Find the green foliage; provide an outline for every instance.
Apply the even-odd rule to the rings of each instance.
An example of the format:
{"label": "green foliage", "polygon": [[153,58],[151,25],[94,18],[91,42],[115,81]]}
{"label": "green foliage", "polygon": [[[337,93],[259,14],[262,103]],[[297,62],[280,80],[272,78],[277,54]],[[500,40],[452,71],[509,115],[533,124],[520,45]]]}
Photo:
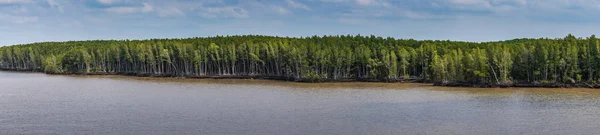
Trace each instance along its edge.
{"label": "green foliage", "polygon": [[44,72],[47,73],[51,74],[60,73],[62,72],[60,66],[61,65],[57,59],[54,55],[49,55],[51,56],[46,57],[43,62]]}
{"label": "green foliage", "polygon": [[282,78],[299,81],[372,80],[384,81],[408,79],[486,84],[494,84],[512,82],[593,82],[600,79],[600,42],[594,35],[584,39],[569,35],[562,39],[519,39],[495,42],[474,43],[470,42],[440,41],[385,38],[372,36],[319,36],[296,38],[247,35],[249,36],[222,36],[202,38],[134,40],[105,40],[57,42],[49,42],[0,47],[0,69],[43,71],[47,73],[105,74],[131,74],[155,76],[204,77],[209,76],[233,76]]}

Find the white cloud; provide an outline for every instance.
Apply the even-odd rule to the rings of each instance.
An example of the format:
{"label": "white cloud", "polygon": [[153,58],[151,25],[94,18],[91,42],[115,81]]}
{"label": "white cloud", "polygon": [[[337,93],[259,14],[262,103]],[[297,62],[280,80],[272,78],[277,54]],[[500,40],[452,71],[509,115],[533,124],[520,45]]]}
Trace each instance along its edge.
{"label": "white cloud", "polygon": [[146,3],[141,3],[144,5],[141,7],[112,7],[105,9],[106,11],[116,13],[146,13],[151,12],[155,9],[152,6]]}
{"label": "white cloud", "polygon": [[293,1],[294,0],[287,0],[288,5],[292,7],[293,8],[298,8],[306,10],[310,10],[310,9],[307,5]]}
{"label": "white cloud", "polygon": [[377,2],[374,0],[356,0],[356,2],[360,5],[369,5]]}
{"label": "white cloud", "polygon": [[0,4],[5,4],[20,3],[31,3],[34,1],[30,0],[0,0]]}
{"label": "white cloud", "polygon": [[288,10],[280,6],[274,7],[275,8],[275,12],[276,11],[280,14],[285,15],[283,14],[287,14],[290,12]]}
{"label": "white cloud", "polygon": [[320,0],[321,2],[325,2],[340,3],[344,2],[345,3],[354,3],[362,6],[375,5],[386,4],[388,3],[377,1],[379,0]]}
{"label": "white cloud", "polygon": [[462,9],[467,9],[472,10],[470,9],[477,10],[483,10],[492,8],[490,1],[486,0],[449,0],[450,3],[454,5],[452,5],[453,8]]}
{"label": "white cloud", "polygon": [[206,7],[201,9],[202,11],[198,14],[201,16],[207,18],[223,17],[238,18],[249,18],[248,11],[243,8],[230,6],[226,6],[224,7]]}
{"label": "white cloud", "polygon": [[556,14],[565,15],[572,15],[574,16],[600,11],[600,1],[594,0],[439,0],[435,3],[437,3],[452,10],[475,11],[489,11],[493,13],[490,15],[498,15],[508,17],[508,16],[512,17],[539,16],[545,16],[549,17],[556,16]]}
{"label": "white cloud", "polygon": [[106,11],[116,13],[134,13],[138,11],[138,8],[134,7],[110,7],[112,8],[107,8]]}
{"label": "white cloud", "polygon": [[319,0],[322,2],[333,2],[337,3],[342,2],[346,2],[349,0]]}
{"label": "white cloud", "polygon": [[514,0],[515,2],[522,5],[526,5],[527,3],[527,1],[525,0]]}
{"label": "white cloud", "polygon": [[474,4],[483,3],[487,3],[487,1],[485,0],[449,0],[450,2],[458,4]]}
{"label": "white cloud", "polygon": [[153,11],[153,7],[146,3],[143,3],[144,6],[143,7],[141,11],[144,12],[149,12]]}
{"label": "white cloud", "polygon": [[113,3],[116,1],[114,0],[98,0],[99,3],[108,5]]}
{"label": "white cloud", "polygon": [[360,6],[365,6],[378,7],[382,8],[380,7],[387,8],[395,6],[393,5],[392,4],[385,0],[355,0],[356,4]]}
{"label": "white cloud", "polygon": [[57,10],[62,13],[64,12],[64,10],[62,6],[58,3],[53,0],[46,0],[46,1],[51,7],[52,8]]}

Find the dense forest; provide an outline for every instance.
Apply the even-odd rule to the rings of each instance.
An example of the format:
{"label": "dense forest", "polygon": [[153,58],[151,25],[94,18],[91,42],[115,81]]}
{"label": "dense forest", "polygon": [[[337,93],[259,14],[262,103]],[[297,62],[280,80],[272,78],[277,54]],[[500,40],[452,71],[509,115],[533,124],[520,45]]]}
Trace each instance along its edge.
{"label": "dense forest", "polygon": [[476,43],[472,42],[419,40],[386,38],[373,36],[352,36],[348,35],[303,37],[299,38],[249,35],[245,36],[223,36],[199,38],[134,40],[104,40],[37,43],[0,47],[0,68],[6,70],[37,71],[53,74],[116,74],[146,76],[181,77],[200,78],[210,77],[265,78],[298,81],[316,82],[327,81],[383,81],[387,82],[410,81],[424,81],[444,85],[466,84],[472,86],[510,86],[518,84],[585,84],[591,87],[600,81],[600,41],[593,35],[587,38],[577,38],[571,35],[558,39],[517,39],[504,41]]}

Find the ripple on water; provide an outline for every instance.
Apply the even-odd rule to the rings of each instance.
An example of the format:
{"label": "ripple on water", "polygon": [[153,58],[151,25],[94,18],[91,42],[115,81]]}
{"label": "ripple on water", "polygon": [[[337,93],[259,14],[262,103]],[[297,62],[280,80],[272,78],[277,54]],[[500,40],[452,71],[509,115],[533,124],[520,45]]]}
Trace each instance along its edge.
{"label": "ripple on water", "polygon": [[600,91],[588,89],[548,89],[520,88],[498,89],[436,87],[427,84],[375,83],[301,83],[261,80],[233,80],[156,78],[112,76],[67,76],[32,73],[0,72],[0,125],[0,134],[195,134],[594,134],[600,132],[596,125],[600,118]]}

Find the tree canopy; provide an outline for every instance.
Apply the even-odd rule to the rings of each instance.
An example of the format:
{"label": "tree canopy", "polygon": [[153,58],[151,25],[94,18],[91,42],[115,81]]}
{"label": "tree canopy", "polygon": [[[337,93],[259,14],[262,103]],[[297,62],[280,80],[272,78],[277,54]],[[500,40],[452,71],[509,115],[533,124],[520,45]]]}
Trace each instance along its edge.
{"label": "tree canopy", "polygon": [[600,81],[600,42],[594,35],[587,38],[576,38],[572,35],[557,39],[519,39],[503,41],[478,43],[472,42],[399,39],[356,35],[318,36],[295,38],[252,35],[244,36],[223,36],[199,38],[132,40],[99,40],[37,43],[0,47],[0,68],[8,70],[26,70],[62,74],[120,74],[148,76],[197,77],[227,76],[278,78],[294,81],[341,81],[346,80],[369,81],[389,81],[420,80],[438,82],[455,82],[477,84],[497,84],[517,82],[555,82],[559,83],[592,82]]}

